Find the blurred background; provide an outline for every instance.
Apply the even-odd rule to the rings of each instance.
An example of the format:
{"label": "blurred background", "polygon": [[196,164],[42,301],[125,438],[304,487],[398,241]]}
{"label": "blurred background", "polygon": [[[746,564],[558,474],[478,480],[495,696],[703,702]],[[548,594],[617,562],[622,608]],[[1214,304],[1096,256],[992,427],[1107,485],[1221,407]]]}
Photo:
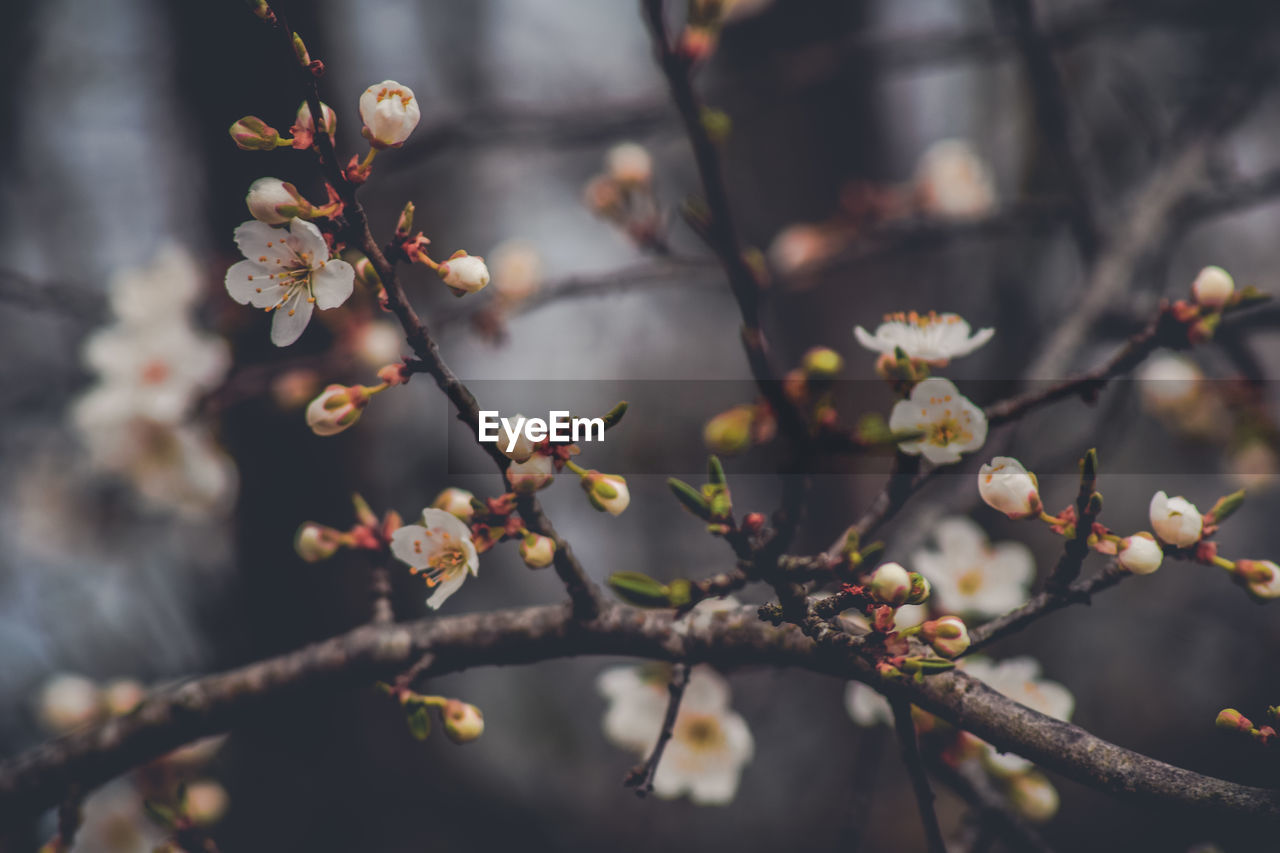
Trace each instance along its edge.
{"label": "blurred background", "polygon": [[[59,674],[151,684],[237,665],[346,630],[369,618],[368,563],[355,554],[306,565],[293,552],[292,533],[305,520],[347,528],[353,492],[411,519],[447,485],[491,496],[499,484],[435,388],[423,379],[378,398],[357,427],[328,439],[307,430],[301,408],[327,382],[365,382],[399,351],[366,299],[320,315],[294,347],[272,348],[264,314],[233,304],[222,285],[250,181],[268,174],[294,183],[314,201],[325,197],[310,153],[238,151],[226,128],[246,113],[287,128],[300,99],[277,39],[239,3],[54,0],[9,5],[0,38],[0,396],[0,750],[10,756],[46,736],[50,679]],[[1201,267],[1221,264],[1241,283],[1274,291],[1280,119],[1273,83],[1276,13],[1251,0],[1035,3],[1031,43],[1048,49],[1065,83],[1065,133],[1045,110],[1014,1],[738,0],[697,86],[732,123],[723,158],[743,241],[766,252],[772,275],[765,308],[775,362],[786,370],[818,344],[846,357],[835,405],[848,423],[893,402],[850,330],[896,310],[955,311],[996,338],[944,372],[980,405],[1097,363],[1151,319],[1161,298],[1184,298]],[[355,103],[367,85],[392,78],[416,91],[423,121],[402,151],[381,154],[363,195],[376,235],[389,235],[408,200],[438,259],[460,248],[488,257],[495,285],[459,301],[420,267],[403,275],[449,361],[487,407],[538,413],[550,398],[595,413],[629,398],[631,413],[585,463],[628,475],[633,504],[619,519],[592,512],[572,483],[543,492],[543,505],[596,581],[625,569],[665,578],[706,576],[731,567],[731,555],[670,499],[664,479],[701,466],[703,424],[753,396],[723,276],[677,214],[697,175],[632,0],[320,0],[279,5],[327,68],[320,94],[338,113],[338,151],[363,154]],[[455,675],[429,686],[482,707],[487,733],[470,746],[410,740],[398,709],[369,689],[240,727],[192,776],[220,784],[227,808],[211,831],[221,850],[684,849],[924,849],[890,730],[855,726],[843,707],[843,683],[768,669],[731,674],[735,708],[753,729],[757,751],[728,807],[638,799],[619,782],[635,758],[605,741],[595,677],[613,661],[575,660]],[[1280,557],[1273,374],[1280,368],[1277,315],[1265,307],[1167,370],[1191,384],[1113,382],[1093,406],[1069,399],[992,434],[987,447],[935,479],[884,531],[889,557],[907,561],[942,517],[969,514],[995,538],[1024,540],[1046,574],[1061,547],[1046,530],[1010,523],[977,501],[975,471],[992,454],[1013,454],[1038,473],[1051,512],[1075,498],[1074,460],[1098,447],[1109,526],[1140,530],[1154,490],[1185,495],[1202,508],[1247,483],[1251,496],[1220,537],[1228,556]],[[1205,566],[1171,564],[992,647],[993,658],[1030,654],[1077,698],[1073,721],[1104,738],[1182,766],[1252,784],[1280,786],[1275,761],[1211,726],[1227,705],[1255,717],[1280,699],[1280,620]],[[180,474],[146,467],[71,413],[98,379],[82,350],[89,334],[116,321],[108,286],[167,257],[198,285],[188,322],[230,342],[231,362],[192,409],[192,432],[164,439]],[[1042,833],[1057,850],[1274,850],[1272,842],[1179,813],[1131,807],[1054,776],[1063,805]],[[819,475],[795,551],[825,549],[883,487],[888,459],[832,459]],[[604,217],[589,188],[613,145],[630,141],[648,149],[659,232]],[[481,574],[446,604],[443,614],[561,601],[554,574],[528,571],[508,545],[483,555]],[[116,786],[97,798],[77,850],[151,850],[132,788]],[[778,499],[777,450],[764,445],[728,461],[737,508],[771,511]],[[425,615],[421,581],[393,571],[394,607],[401,620]],[[50,814],[37,824],[2,828],[4,849],[32,850],[55,832]],[[963,803],[940,789],[943,826],[962,836]]]}

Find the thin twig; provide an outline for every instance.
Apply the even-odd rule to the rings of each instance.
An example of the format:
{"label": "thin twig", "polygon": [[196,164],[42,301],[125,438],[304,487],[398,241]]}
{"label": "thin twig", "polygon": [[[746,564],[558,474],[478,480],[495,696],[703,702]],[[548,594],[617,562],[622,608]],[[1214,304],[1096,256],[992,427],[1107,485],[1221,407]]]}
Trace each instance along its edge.
{"label": "thin twig", "polygon": [[632,769],[623,783],[630,787],[635,787],[637,796],[643,798],[653,791],[653,782],[664,751],[673,734],[681,703],[691,675],[691,667],[684,663],[678,662],[673,665],[668,688],[669,698],[661,729],[656,742],[648,759],[642,764]]}
{"label": "thin twig", "polygon": [[970,630],[970,645],[965,654],[971,654],[999,639],[1017,632],[1046,615],[1076,603],[1089,603],[1093,594],[1114,586],[1129,576],[1127,572],[1113,565],[1090,579],[1073,583],[1064,592],[1058,593],[1043,592],[1033,597],[1025,604]]}
{"label": "thin twig", "polygon": [[902,757],[909,776],[919,809],[922,827],[930,853],[947,853],[946,844],[941,832],[934,806],[934,795],[920,754],[915,725],[912,718],[910,702],[898,697],[890,700]]}
{"label": "thin twig", "polygon": [[959,767],[953,766],[944,758],[936,758],[929,762],[930,768],[936,777],[954,791],[973,808],[982,824],[993,827],[1019,850],[1031,853],[1053,853],[1052,849],[1039,832],[1020,815],[1012,809],[1005,798],[992,785],[985,773],[970,760]]}

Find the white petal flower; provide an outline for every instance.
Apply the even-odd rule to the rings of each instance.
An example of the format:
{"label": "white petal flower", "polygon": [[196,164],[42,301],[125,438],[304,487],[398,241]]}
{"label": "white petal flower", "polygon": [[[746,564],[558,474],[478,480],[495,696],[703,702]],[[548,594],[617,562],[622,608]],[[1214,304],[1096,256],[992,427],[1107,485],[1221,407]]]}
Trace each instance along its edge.
{"label": "white petal flower", "polygon": [[78,675],[64,673],[53,676],[41,687],[36,703],[36,714],[41,726],[51,733],[62,734],[81,727],[99,718],[103,710],[102,696],[96,684],[89,679]]}
{"label": "white petal flower", "polygon": [[1000,615],[1025,603],[1035,571],[1033,555],[1026,546],[1017,542],[1002,542],[992,546],[981,527],[967,518],[953,517],[940,521],[933,532],[939,550],[921,549],[911,556],[911,566],[933,584],[931,600],[940,609],[948,613],[973,615],[986,618]]}
{"label": "white petal flower", "polygon": [[354,270],[346,261],[329,258],[329,249],[319,229],[311,223],[294,217],[285,231],[255,220],[244,223],[236,229],[235,240],[246,259],[233,265],[226,274],[225,283],[230,296],[241,304],[248,304],[274,312],[271,339],[278,346],[286,346],[297,340],[305,329],[314,308],[328,309],[338,307],[348,299],[354,289]]}
{"label": "white petal flower", "polygon": [[420,119],[420,109],[412,90],[394,81],[388,80],[368,87],[359,99],[359,110],[364,126],[362,133],[375,148],[396,147],[401,146],[416,127]]}
{"label": "white petal flower", "polygon": [[988,342],[994,335],[994,328],[985,328],[972,335],[970,325],[957,314],[930,312],[924,315],[913,312],[888,314],[873,336],[860,326],[854,328],[854,335],[861,345],[875,352],[892,356],[899,347],[910,358],[920,359],[938,366],[945,365],[950,359],[970,354]]}
{"label": "white petal flower", "polygon": [[1157,414],[1174,413],[1196,400],[1204,375],[1195,362],[1183,356],[1169,353],[1155,355],[1143,364],[1137,375],[1139,391],[1143,405],[1149,411]]}
{"label": "white petal flower", "polygon": [[932,144],[922,156],[917,167],[915,179],[916,196],[924,212],[936,216],[955,219],[976,219],[989,213],[995,208],[996,196],[994,181],[987,166],[966,140],[946,139]]}
{"label": "white petal flower", "polygon": [[[754,741],[743,718],[728,708],[729,692],[726,680],[707,666],[696,666],[692,671],[673,729],[653,781],[656,796],[670,799],[686,794],[698,805],[728,804],[736,794],[741,770],[754,754]],[[605,735],[615,744],[646,758],[658,737],[666,711],[668,674],[666,667],[648,666],[607,669],[598,679],[598,687],[609,702],[604,721]]]}
{"label": "white petal flower", "polygon": [[651,180],[653,167],[651,155],[645,147],[635,142],[624,142],[613,146],[606,154],[605,160],[607,173],[615,180],[625,185],[636,186],[646,184]]}
{"label": "white petal flower", "polygon": [[1152,498],[1149,508],[1149,518],[1155,534],[1161,541],[1179,547],[1189,547],[1200,540],[1203,528],[1203,519],[1197,508],[1183,497],[1168,497],[1164,491],[1159,491]]}
{"label": "white petal flower", "polygon": [[125,324],[107,327],[91,335],[84,344],[84,360],[120,398],[130,414],[159,422],[175,423],[185,416],[198,396],[217,387],[230,366],[230,352],[224,339],[201,333],[186,325],[164,322],[142,326]]}
{"label": "white petal flower", "polygon": [[683,616],[672,623],[672,630],[681,635],[687,635],[690,631],[701,632],[710,630],[717,622],[721,622],[744,607],[737,598],[731,595],[721,598],[711,598],[702,600]]}
{"label": "white petal flower", "polygon": [[414,574],[422,574],[428,586],[436,591],[426,601],[429,607],[436,610],[462,585],[469,573],[474,576],[478,571],[478,556],[469,527],[455,516],[441,509],[428,508],[423,511],[423,525],[405,525],[392,533],[391,550],[396,558],[409,565]]}
{"label": "white petal flower", "polygon": [[893,721],[892,709],[887,699],[874,689],[860,682],[852,681],[847,683],[844,695],[845,708],[854,723],[864,727],[873,727],[879,725],[891,725]]}
{"label": "white petal flower", "polygon": [[899,443],[899,450],[910,455],[922,454],[932,463],[941,465],[958,462],[962,454],[979,449],[987,438],[987,420],[983,411],[962,395],[950,381],[939,377],[930,377],[916,385],[909,399],[900,401],[893,407],[888,426],[894,431],[923,431],[923,438]]}
{"label": "white petal flower", "polygon": [[123,270],[113,275],[108,285],[109,299],[113,314],[126,325],[149,326],[157,322],[172,323],[175,316],[184,316],[199,295],[200,279],[195,261],[186,250],[171,244],[162,248],[146,267]]}
{"label": "white petal flower", "polygon": [[1006,514],[1011,520],[1038,516],[1043,508],[1035,479],[1016,458],[1008,457],[994,457],[991,462],[982,466],[979,473],[978,486],[981,498],[991,507]]}
{"label": "white petal flower", "polygon": [[[996,662],[980,657],[967,658],[961,665],[965,672],[1010,699],[1049,717],[1065,721],[1069,720],[1074,710],[1075,700],[1069,690],[1060,684],[1040,678],[1041,670],[1039,663],[1031,657],[1022,656]],[[1002,775],[1010,776],[1025,772],[1032,767],[1032,763],[1016,755],[998,752],[988,744],[989,753],[983,759],[989,770]]]}

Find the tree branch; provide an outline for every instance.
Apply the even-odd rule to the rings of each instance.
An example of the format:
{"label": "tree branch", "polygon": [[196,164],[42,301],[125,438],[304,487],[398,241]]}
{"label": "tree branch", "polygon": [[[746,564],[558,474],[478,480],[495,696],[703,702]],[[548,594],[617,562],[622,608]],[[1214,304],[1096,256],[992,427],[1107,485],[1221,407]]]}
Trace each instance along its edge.
{"label": "tree branch", "polygon": [[679,710],[691,673],[691,667],[683,663],[674,663],[668,688],[669,698],[661,729],[657,740],[648,759],[643,764],[632,769],[625,781],[625,785],[635,787],[637,796],[644,798],[653,790],[653,781],[666,746],[672,736]]}
{"label": "tree branch", "polygon": [[900,699],[892,699],[891,703],[896,733],[900,744],[901,754],[909,776],[920,814],[922,827],[930,853],[947,853],[947,847],[940,828],[934,806],[934,795],[921,758],[910,702]]}

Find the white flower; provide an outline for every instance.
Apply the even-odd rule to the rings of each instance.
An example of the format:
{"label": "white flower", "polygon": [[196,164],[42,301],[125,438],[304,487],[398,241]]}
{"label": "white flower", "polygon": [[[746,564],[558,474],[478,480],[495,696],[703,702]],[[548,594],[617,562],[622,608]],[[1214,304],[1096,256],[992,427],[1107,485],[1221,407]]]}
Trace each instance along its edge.
{"label": "white flower", "polygon": [[490,281],[490,274],[483,258],[461,252],[438,266],[437,272],[446,285],[456,294],[460,295],[477,292],[487,286]]}
{"label": "white flower", "polygon": [[797,223],[787,226],[776,234],[768,249],[768,258],[772,266],[784,275],[791,275],[820,262],[831,255],[838,244],[838,240],[817,226],[805,223]]}
{"label": "white flower", "polygon": [[41,725],[52,734],[62,734],[87,724],[97,719],[103,711],[102,697],[98,688],[94,682],[82,676],[70,674],[60,674],[52,677],[41,687],[36,704],[36,714]]}
{"label": "white flower", "polygon": [[1192,288],[1193,297],[1199,305],[1210,308],[1221,308],[1231,297],[1235,289],[1233,277],[1219,266],[1206,266],[1199,273],[1193,283]]}
{"label": "white flower", "polygon": [[475,514],[474,497],[473,493],[466,490],[454,487],[449,487],[440,492],[431,504],[433,508],[441,509],[453,515],[465,523],[470,523]]}
{"label": "white flower", "polygon": [[938,366],[945,365],[950,359],[970,354],[988,342],[994,334],[994,328],[985,328],[972,335],[970,326],[963,318],[953,313],[938,314],[934,311],[923,315],[913,312],[888,314],[873,336],[860,326],[854,328],[854,334],[859,343],[866,348],[892,357],[898,348],[909,358],[919,359]]}
{"label": "white flower", "polygon": [[87,395],[106,395],[120,408],[121,417],[137,416],[164,423],[176,423],[187,415],[196,397],[217,387],[230,366],[230,352],[224,339],[201,333],[183,323],[154,322],[144,325],[119,324],[97,331],[84,342],[84,362],[100,375],[102,383],[89,391]]}
{"label": "white flower", "polygon": [[911,590],[911,583],[909,574],[905,568],[896,562],[889,562],[878,566],[871,576],[868,586],[871,595],[879,602],[895,607],[905,604]]}
{"label": "white flower", "polygon": [[150,326],[156,323],[172,323],[176,315],[183,318],[198,296],[200,289],[200,276],[194,260],[186,250],[171,244],[163,247],[146,267],[123,270],[116,273],[109,279],[108,292],[112,312],[122,323],[139,326]]}
{"label": "white flower", "polygon": [[[716,671],[701,665],[693,669],[669,740],[653,780],[654,794],[668,800],[686,794],[697,805],[718,805],[730,803],[736,794],[742,767],[754,756],[754,741],[744,719],[729,708],[729,686]],[[668,703],[668,677],[665,667],[650,666],[630,667],[607,669],[597,680],[599,690],[609,703],[604,719],[605,735],[616,745],[647,758],[659,735]]]}
{"label": "white flower", "polygon": [[527,566],[531,568],[543,568],[553,563],[556,547],[554,540],[548,537],[530,533],[522,539],[519,549],[520,556]]}
{"label": "white flower", "polygon": [[478,555],[474,545],[470,528],[455,516],[441,509],[429,508],[423,510],[423,525],[406,525],[392,533],[391,550],[395,557],[409,565],[413,574],[423,574],[427,586],[436,590],[427,600],[428,606],[436,610],[462,585],[469,573],[474,576],[478,571]]}
{"label": "white flower", "polygon": [[1011,804],[1027,819],[1037,823],[1047,822],[1057,813],[1060,803],[1058,792],[1044,775],[1035,771],[1029,771],[1009,780],[1006,791]]}
{"label": "white flower", "polygon": [[865,727],[873,727],[879,725],[891,725],[893,721],[893,714],[891,706],[887,699],[874,689],[860,682],[851,681],[846,684],[844,696],[845,709],[855,724]]}
{"label": "white flower", "polygon": [[368,366],[376,369],[388,364],[400,364],[404,338],[404,333],[396,323],[375,320],[361,324],[354,333],[353,349],[362,361]]}
{"label": "white flower", "polygon": [[606,170],[609,176],[621,184],[635,186],[647,184],[652,176],[652,159],[646,148],[636,142],[625,142],[614,145],[606,154]]}
{"label": "white flower", "polygon": [[[968,658],[963,665],[965,672],[1010,699],[1049,717],[1065,721],[1069,719],[1074,710],[1074,698],[1068,689],[1058,683],[1040,679],[1041,667],[1032,657],[1021,656],[996,662],[980,657]],[[1009,776],[1025,772],[1032,767],[1031,763],[1019,756],[999,753],[988,744],[989,753],[983,759],[989,770],[1002,775]]]}
{"label": "white flower", "polygon": [[934,536],[939,550],[925,548],[914,553],[911,558],[912,567],[932,583],[932,600],[941,611],[985,617],[998,616],[1025,603],[1035,570],[1033,557],[1026,545],[1010,541],[992,545],[981,527],[966,517],[952,517],[941,520],[935,527]]}
{"label": "white flower", "polygon": [[1155,355],[1144,363],[1137,375],[1140,395],[1145,408],[1154,413],[1175,413],[1196,399],[1204,376],[1196,363],[1186,357],[1169,353]]}
{"label": "white flower", "polygon": [[1197,508],[1183,497],[1169,498],[1164,491],[1159,491],[1153,497],[1150,503],[1149,512],[1150,523],[1156,535],[1161,541],[1179,547],[1189,547],[1200,540],[1203,528],[1203,520]]}
{"label": "white flower", "polygon": [[974,451],[982,446],[987,436],[987,420],[984,412],[962,395],[950,381],[939,377],[930,377],[916,385],[909,398],[894,405],[889,421],[889,428],[895,432],[921,431],[925,434],[919,439],[899,443],[899,448],[902,452],[913,455],[922,453],[933,464],[950,464],[960,460],[962,453]]}
{"label": "white flower", "polygon": [[996,204],[994,181],[986,165],[967,141],[955,139],[945,139],[932,144],[921,157],[915,174],[915,189],[917,198],[924,212],[941,217],[957,219],[972,219],[981,217],[991,212]]}
{"label": "white flower", "polygon": [[501,453],[513,461],[519,463],[527,462],[534,454],[536,446],[522,429],[513,433],[509,426],[522,423],[527,419],[522,415],[517,415],[513,418],[499,418],[497,447]]}
{"label": "white flower", "polygon": [[329,249],[319,229],[311,223],[294,217],[285,231],[255,220],[244,223],[235,230],[235,241],[246,259],[233,265],[226,274],[225,284],[231,297],[240,304],[248,304],[274,312],[271,341],[282,348],[296,341],[306,328],[315,307],[326,309],[339,307],[350,297],[354,286],[354,270],[347,262],[329,257]]}
{"label": "white flower", "polygon": [[978,487],[981,498],[991,507],[1006,514],[1011,520],[1038,516],[1043,509],[1036,480],[1017,459],[1010,457],[994,457],[991,462],[982,466],[979,473]]}
{"label": "white flower", "polygon": [[524,462],[511,462],[506,469],[506,477],[513,491],[519,494],[530,494],[548,486],[554,481],[554,463],[550,456],[543,454],[535,454]]}
{"label": "white flower", "polygon": [[359,110],[364,126],[362,133],[374,148],[400,147],[420,121],[420,109],[411,89],[394,81],[387,80],[366,89],[359,99]]}
{"label": "white flower", "polygon": [[1151,574],[1160,567],[1163,557],[1163,551],[1152,535],[1143,531],[1124,538],[1118,547],[1117,561],[1121,567],[1135,574]]}
{"label": "white flower", "polygon": [[542,259],[533,243],[523,240],[514,239],[505,241],[488,253],[492,263],[493,284],[501,297],[511,303],[519,302],[534,294],[542,282]]}
{"label": "white flower", "polygon": [[251,215],[257,220],[270,225],[282,225],[288,223],[292,218],[310,213],[311,206],[298,192],[295,186],[273,177],[264,177],[256,180],[251,184],[246,197],[246,204]]}

